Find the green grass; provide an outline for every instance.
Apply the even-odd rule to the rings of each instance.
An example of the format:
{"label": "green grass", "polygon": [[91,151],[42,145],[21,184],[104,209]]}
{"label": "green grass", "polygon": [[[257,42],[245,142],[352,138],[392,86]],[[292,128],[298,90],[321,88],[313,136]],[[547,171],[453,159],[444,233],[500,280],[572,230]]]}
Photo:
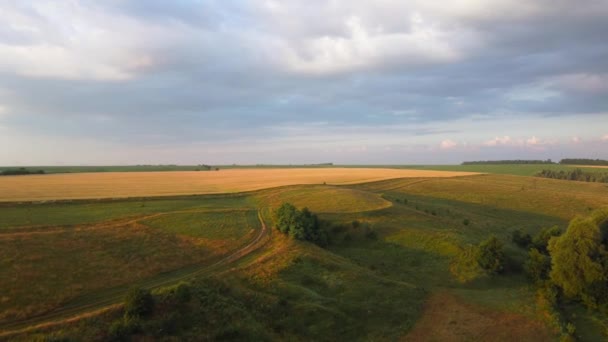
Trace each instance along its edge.
{"label": "green grass", "polygon": [[556,217],[568,220],[578,214],[584,214],[592,210],[608,204],[608,186],[604,184],[566,181],[540,178],[505,175],[481,175],[475,176],[423,180],[415,182],[407,179],[401,180],[389,180],[360,186],[364,189],[386,193],[391,192],[406,199],[408,195],[424,196],[439,199],[446,199],[482,205],[488,208],[509,209],[517,211]]}
{"label": "green grass", "polygon": [[199,212],[189,212],[169,214],[141,221],[144,224],[157,229],[174,234],[210,239],[221,240],[231,239],[238,240],[244,236],[253,229],[259,229],[260,225],[257,214],[257,210],[249,209],[237,210],[239,209],[230,209],[226,210]]}
{"label": "green grass", "polygon": [[95,223],[127,217],[135,217],[143,215],[182,210],[213,208],[253,207],[247,196],[192,196],[188,197],[165,199],[156,198],[136,200],[94,201],[76,201],[60,203],[8,204],[0,205],[0,229],[15,228],[22,226],[45,226],[68,225]]}
{"label": "green grass", "polygon": [[314,185],[310,186],[300,186],[284,187],[262,191],[256,197],[258,201],[258,205],[262,207],[279,207],[283,202],[288,202],[300,208],[307,207],[312,211],[318,213],[342,213],[367,211],[381,209],[391,205],[391,203],[381,198],[380,195],[371,194],[367,192],[335,186],[319,185]]}

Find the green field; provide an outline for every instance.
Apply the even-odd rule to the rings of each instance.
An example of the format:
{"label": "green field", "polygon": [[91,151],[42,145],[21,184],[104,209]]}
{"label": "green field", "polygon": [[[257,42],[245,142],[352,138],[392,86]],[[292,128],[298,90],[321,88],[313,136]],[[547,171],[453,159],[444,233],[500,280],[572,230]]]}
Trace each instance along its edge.
{"label": "green field", "polygon": [[[511,234],[516,228],[533,235],[545,227],[558,226],[564,230],[572,218],[608,205],[608,188],[605,184],[573,182],[503,174],[488,174],[444,179],[397,179],[357,185],[334,186],[322,185],[290,186],[231,196],[200,196],[124,201],[80,201],[39,204],[7,204],[0,207],[1,270],[5,295],[1,303],[5,327],[18,318],[28,317],[49,308],[69,305],[71,297],[79,306],[105,297],[115,299],[115,286],[124,289],[141,281],[154,290],[160,306],[145,320],[138,333],[151,339],[324,340],[445,340],[457,331],[462,340],[558,340],[561,332],[558,324],[572,323],[576,328],[576,336],[583,341],[603,340],[607,318],[587,311],[574,302],[557,313],[540,300],[521,269],[528,253],[511,242]],[[258,209],[269,226],[272,222],[271,209],[285,202],[309,208],[330,225],[330,246],[323,248],[273,232],[265,241],[217,271],[205,273],[190,272],[186,266],[195,263],[207,264],[249,245],[259,228]],[[463,284],[451,266],[462,250],[484,240],[493,234],[505,244],[504,250],[509,259],[509,269],[502,275],[479,277]],[[104,340],[112,323],[121,319],[120,307],[93,317],[9,336],[16,340],[68,337],[77,340]],[[178,304],[171,296],[178,281],[187,281],[193,297],[185,304]],[[518,165],[516,172],[503,165],[505,173],[525,173],[540,165]]]}

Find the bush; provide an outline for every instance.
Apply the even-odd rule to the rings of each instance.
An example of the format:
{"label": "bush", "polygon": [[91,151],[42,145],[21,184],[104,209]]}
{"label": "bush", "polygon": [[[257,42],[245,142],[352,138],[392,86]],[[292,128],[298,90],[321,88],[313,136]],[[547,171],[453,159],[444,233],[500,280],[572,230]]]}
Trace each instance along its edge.
{"label": "bush", "polygon": [[547,249],[549,241],[552,237],[556,237],[561,235],[561,230],[557,225],[552,227],[548,227],[544,228],[533,238],[532,242],[532,246],[542,253],[546,254],[548,253]]}
{"label": "bush", "polygon": [[185,303],[191,300],[191,293],[189,285],[188,285],[184,283],[180,283],[175,290],[175,296],[176,300],[180,303]]}
{"label": "bush", "polygon": [[494,236],[493,236],[479,244],[477,249],[476,258],[478,263],[481,268],[485,270],[489,274],[494,274],[501,273],[504,268],[505,258],[503,250],[503,243]]}
{"label": "bush", "polygon": [[551,267],[551,263],[550,258],[546,255],[540,252],[536,248],[531,248],[528,254],[528,258],[524,265],[524,269],[529,278],[536,284],[540,284],[548,279],[549,273]]}
{"label": "bush", "polygon": [[517,229],[519,230],[514,230],[512,233],[512,242],[516,244],[518,246],[522,248],[528,248],[528,247],[532,242],[532,238],[530,234],[524,234],[521,230]]}
{"label": "bush", "polygon": [[463,221],[463,225],[468,226],[470,222],[469,219],[464,219]]}
{"label": "bush", "polygon": [[154,308],[154,299],[151,294],[149,290],[138,288],[134,288],[128,293],[126,297],[124,306],[125,312],[125,317],[139,317],[144,316],[152,312]]}
{"label": "bush", "polygon": [[130,341],[130,336],[140,331],[141,331],[141,322],[136,318],[132,318],[125,317],[113,322],[110,326],[108,332],[108,336],[109,340],[114,341]]}

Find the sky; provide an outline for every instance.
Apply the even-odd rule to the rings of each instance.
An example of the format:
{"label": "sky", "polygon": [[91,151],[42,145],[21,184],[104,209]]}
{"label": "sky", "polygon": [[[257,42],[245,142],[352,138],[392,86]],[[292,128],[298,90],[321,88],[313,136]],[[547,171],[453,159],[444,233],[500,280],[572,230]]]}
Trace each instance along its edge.
{"label": "sky", "polygon": [[608,0],[455,0],[451,1],[259,0],[145,0],[62,0],[5,0],[0,3],[0,165],[241,164],[300,164],[332,162],[338,164],[453,164],[467,160],[593,158],[608,158]]}

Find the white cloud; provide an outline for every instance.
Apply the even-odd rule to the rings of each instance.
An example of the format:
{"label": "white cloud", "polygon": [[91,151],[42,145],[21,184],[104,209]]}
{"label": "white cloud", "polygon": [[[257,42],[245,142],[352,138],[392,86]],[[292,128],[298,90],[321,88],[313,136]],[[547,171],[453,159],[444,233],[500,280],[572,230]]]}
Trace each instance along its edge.
{"label": "white cloud", "polygon": [[526,144],[528,145],[532,145],[532,146],[541,144],[541,141],[535,136],[532,137],[526,140]]}
{"label": "white cloud", "polygon": [[487,146],[492,146],[507,145],[512,143],[514,141],[508,136],[504,136],[502,137],[495,137],[495,138],[484,142],[482,145]]}
{"label": "white cloud", "polygon": [[608,141],[608,134],[606,134],[604,135],[599,139],[602,141]]}
{"label": "white cloud", "polygon": [[578,144],[582,142],[582,139],[580,138],[581,137],[575,136],[571,138],[571,142],[575,144]]}
{"label": "white cloud", "polygon": [[113,14],[95,6],[89,7],[74,1],[60,3],[40,1],[32,3],[21,8],[4,6],[0,9],[0,20],[7,29],[8,34],[18,38],[0,40],[0,71],[7,72],[29,77],[44,78],[109,80],[124,80],[132,77],[141,69],[151,67],[155,62],[152,55],[145,53],[143,49],[150,36],[162,40],[161,30],[149,25],[145,25],[130,17]]}
{"label": "white cloud", "polygon": [[288,68],[297,72],[321,74],[351,71],[386,64],[417,65],[447,62],[456,60],[460,57],[460,53],[451,43],[453,37],[447,32],[442,31],[436,26],[423,20],[420,15],[412,15],[409,20],[411,26],[410,30],[401,32],[388,32],[380,27],[367,26],[358,16],[353,16],[347,19],[344,23],[347,35],[339,36],[322,35],[302,41],[287,41],[286,60]]}
{"label": "white cloud", "polygon": [[456,147],[457,145],[457,143],[451,140],[447,139],[445,140],[443,140],[440,144],[440,148],[443,149],[452,149]]}

